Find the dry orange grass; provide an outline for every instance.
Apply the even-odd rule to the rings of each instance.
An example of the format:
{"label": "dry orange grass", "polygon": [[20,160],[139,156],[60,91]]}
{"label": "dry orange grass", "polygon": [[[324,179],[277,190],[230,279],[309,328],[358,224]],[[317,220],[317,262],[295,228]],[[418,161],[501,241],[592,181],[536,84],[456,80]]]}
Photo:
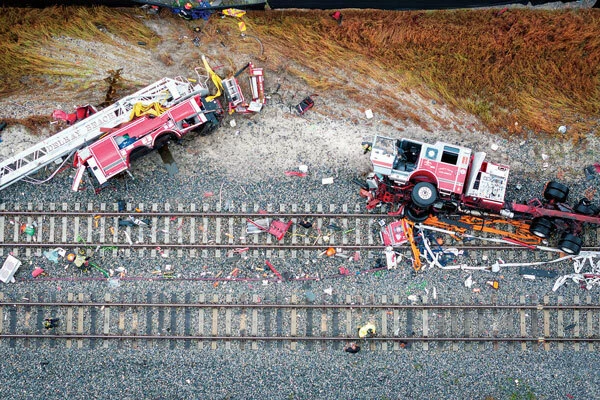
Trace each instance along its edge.
{"label": "dry orange grass", "polygon": [[[269,61],[289,66],[290,60],[306,69],[302,77],[310,84],[314,81],[320,86],[343,84],[348,76],[362,75],[365,82],[379,82],[389,90],[415,90],[424,95],[476,115],[492,130],[518,133],[522,125],[535,132],[555,133],[559,125],[568,125],[575,138],[597,128],[600,108],[600,13],[596,10],[551,11],[511,10],[500,14],[497,10],[470,10],[423,12],[404,12],[345,10],[342,27],[325,12],[295,11],[250,12],[246,20],[251,32],[259,35],[264,42]],[[393,110],[386,109],[392,117]]]}
{"label": "dry orange grass", "polygon": [[[600,105],[600,12],[596,10],[547,11],[511,10],[500,14],[497,10],[474,10],[411,12],[364,10],[345,10],[342,27],[324,11],[249,11],[244,19],[248,27],[246,38],[241,40],[236,19],[212,16],[208,23],[193,21],[188,23],[168,14],[160,13],[164,23],[177,23],[190,27],[202,24],[202,46],[222,47],[223,42],[273,71],[286,72],[301,78],[316,91],[341,90],[347,97],[386,114],[389,120],[410,120],[426,128],[427,124],[419,106],[408,103],[402,94],[412,91],[456,109],[475,114],[491,131],[518,134],[529,131],[555,134],[559,125],[568,125],[572,140],[576,140],[598,128]],[[159,39],[133,11],[115,10],[104,8],[58,7],[41,10],[21,9],[0,9],[0,93],[7,94],[19,88],[23,76],[84,75],[88,72],[74,64],[67,65],[59,58],[39,57],[39,50],[56,35],[109,42],[113,34],[132,42],[143,41],[152,47]],[[224,71],[234,71],[239,67],[226,55]],[[429,115],[429,119],[444,124],[435,115]],[[161,56],[165,65],[171,61]]]}

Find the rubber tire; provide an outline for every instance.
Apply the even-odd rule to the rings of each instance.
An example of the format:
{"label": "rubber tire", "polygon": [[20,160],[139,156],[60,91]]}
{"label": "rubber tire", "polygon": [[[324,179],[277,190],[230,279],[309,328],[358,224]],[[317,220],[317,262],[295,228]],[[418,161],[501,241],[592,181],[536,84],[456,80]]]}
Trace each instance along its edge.
{"label": "rubber tire", "polygon": [[414,222],[419,223],[424,222],[429,216],[429,212],[422,212],[420,213],[416,211],[412,208],[410,207],[405,207],[404,212],[404,216],[410,220]]}
{"label": "rubber tire", "polygon": [[597,206],[593,204],[586,198],[582,198],[579,202],[573,209],[574,212],[580,214],[590,216],[598,214],[599,210]]}
{"label": "rubber tire", "polygon": [[216,130],[219,126],[219,124],[211,123],[213,122],[208,121],[195,130],[195,132],[197,132],[199,136],[207,136],[211,134],[216,131]]}
{"label": "rubber tire", "polygon": [[534,218],[530,225],[529,230],[532,234],[543,239],[549,237],[555,227],[552,221],[545,217],[537,217],[539,218]]}
{"label": "rubber tire", "polygon": [[130,163],[141,158],[150,153],[153,149],[154,148],[148,148],[144,146],[141,146],[137,148],[133,150],[133,151],[129,156],[129,161]]}
{"label": "rubber tire", "polygon": [[562,237],[559,242],[558,248],[565,253],[572,255],[576,255],[580,253],[583,242],[582,239],[576,236],[569,233],[565,233]]}
{"label": "rubber tire", "polygon": [[569,192],[569,188],[564,185],[554,181],[549,181],[544,190],[544,198],[549,201],[553,200],[559,203],[563,203],[566,202]]}
{"label": "rubber tire", "polygon": [[412,203],[419,208],[426,209],[433,205],[437,199],[437,192],[436,188],[432,183],[426,182],[419,182],[413,187],[411,194]]}
{"label": "rubber tire", "polygon": [[165,134],[160,136],[155,140],[155,141],[153,149],[157,150],[163,147],[169,143],[169,142],[174,140],[177,138],[170,134]]}

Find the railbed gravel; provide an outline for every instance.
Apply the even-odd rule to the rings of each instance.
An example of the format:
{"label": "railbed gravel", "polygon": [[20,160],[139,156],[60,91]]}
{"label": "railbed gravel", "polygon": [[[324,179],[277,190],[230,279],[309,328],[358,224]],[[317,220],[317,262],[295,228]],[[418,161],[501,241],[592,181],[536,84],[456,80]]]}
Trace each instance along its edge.
{"label": "railbed gravel", "polygon": [[[468,352],[462,345],[459,351],[414,348],[410,350],[374,352],[364,347],[360,353],[351,355],[329,346],[325,352],[316,346],[312,351],[260,346],[258,350],[206,350],[143,346],[136,350],[118,348],[112,343],[108,349],[67,350],[59,343],[55,348],[12,349],[5,345],[0,398],[33,399],[44,393],[44,398],[87,398],[94,392],[98,398],[117,399],[149,398],[165,399],[214,398],[274,399],[307,398],[337,399],[406,398],[512,398],[533,394],[539,399],[600,397],[596,374],[599,360],[587,351],[520,351],[518,347],[493,351],[488,345]],[[302,303],[308,290],[315,294],[318,302],[333,302],[323,291],[331,286],[340,303],[348,295],[378,302],[382,295],[399,296],[401,303],[410,303],[409,294],[417,295],[417,303],[427,294],[430,303],[488,303],[494,293],[499,303],[517,303],[519,294],[526,296],[529,305],[549,294],[551,303],[557,302],[557,293],[552,292],[553,279],[524,280],[513,270],[501,270],[500,291],[491,290],[484,282],[499,276],[490,272],[473,272],[474,286],[482,289],[477,295],[462,284],[470,272],[427,270],[417,276],[407,264],[395,270],[310,281],[272,282],[222,282],[216,289],[211,281],[141,280],[109,282],[96,271],[85,273],[72,269],[55,274],[75,280],[35,281],[29,277],[30,266],[26,263],[20,275],[27,274],[27,280],[1,288],[6,298],[16,301],[26,297],[65,300],[68,293],[93,294],[96,300],[102,300],[105,293],[111,293],[113,301],[130,300],[135,293],[138,301],[145,301],[148,292],[156,302],[162,292],[169,302],[173,293],[181,302],[189,292],[194,299],[202,292],[209,301],[215,293],[222,301],[228,293],[237,301],[244,293],[248,302],[256,294],[263,302],[288,301],[294,293]],[[170,203],[173,208],[179,203],[218,202],[220,190],[223,203],[230,199],[234,207],[244,202],[251,206],[306,204],[354,204],[363,202],[353,181],[356,171],[332,170],[311,166],[312,175],[307,178],[283,178],[277,182],[260,180],[244,184],[227,178],[205,165],[201,170],[202,180],[170,178],[159,168],[151,169],[139,180],[122,179],[96,196],[90,189],[73,196],[68,190],[69,176],[59,176],[52,184],[55,190],[42,190],[21,184],[13,185],[2,193],[5,203],[21,202],[21,192],[28,192],[30,202],[113,203],[122,197],[133,204]],[[184,253],[184,257],[119,259],[109,254],[94,259],[104,268],[116,268],[125,263],[129,274],[133,276],[139,271],[149,272],[168,263],[177,272],[204,267],[214,274],[221,270],[225,276],[237,265],[246,270],[264,266],[264,257],[241,259],[190,258]],[[522,180],[511,180],[510,197],[540,195],[542,183]],[[567,304],[578,294],[584,302],[588,293],[597,300],[597,287],[590,293],[568,283],[559,293]],[[296,259],[271,259],[281,269],[302,267],[314,271],[315,265],[301,255]],[[371,269],[383,254],[373,253],[372,258],[364,254],[360,262],[346,265],[353,271]],[[329,276],[345,261],[334,258],[316,261]],[[61,268],[42,257],[32,257],[32,262],[49,270]],[[336,175],[334,186],[321,185],[320,176]],[[581,194],[590,182],[571,185],[573,193]],[[557,266],[561,274],[573,271],[570,263]],[[199,200],[198,195],[207,191],[215,192],[212,198]],[[433,286],[437,293],[437,300],[432,299]],[[183,276],[198,277],[197,272]]]}

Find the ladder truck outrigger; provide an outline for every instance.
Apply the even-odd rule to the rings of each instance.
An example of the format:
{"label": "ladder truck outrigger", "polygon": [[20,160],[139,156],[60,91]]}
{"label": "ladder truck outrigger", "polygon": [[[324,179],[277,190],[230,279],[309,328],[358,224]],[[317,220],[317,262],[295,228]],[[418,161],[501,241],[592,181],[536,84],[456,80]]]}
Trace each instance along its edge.
{"label": "ladder truck outrigger", "polygon": [[410,139],[396,139],[376,135],[372,143],[370,159],[374,170],[368,176],[360,194],[367,198],[367,209],[373,209],[382,203],[388,203],[399,207],[392,213],[421,224],[433,216],[468,215],[485,218],[499,218],[523,222],[527,225],[530,233],[543,240],[558,236],[557,249],[572,255],[578,255],[584,243],[581,238],[584,224],[600,225],[600,209],[585,197],[572,206],[566,203],[569,192],[568,187],[555,181],[546,182],[542,199],[533,199],[524,203],[504,202],[509,173],[509,166],[485,161],[486,152],[473,152],[468,148],[441,142],[430,144]]}

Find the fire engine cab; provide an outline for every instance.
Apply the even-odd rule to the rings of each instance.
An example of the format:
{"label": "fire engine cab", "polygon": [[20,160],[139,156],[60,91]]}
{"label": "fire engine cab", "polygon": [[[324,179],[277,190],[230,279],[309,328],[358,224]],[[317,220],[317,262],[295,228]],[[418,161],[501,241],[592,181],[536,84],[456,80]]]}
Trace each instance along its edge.
{"label": "fire engine cab", "polygon": [[504,198],[509,172],[508,166],[485,161],[485,153],[481,152],[473,154],[471,149],[441,142],[430,144],[407,139],[394,139],[377,136],[372,145],[371,160],[374,172],[367,180],[368,185],[375,195],[367,208],[374,208],[380,201],[392,203],[406,202],[405,214],[415,221],[423,221],[429,216],[431,207],[457,208],[460,204],[498,212],[503,208]]}
{"label": "fire engine cab", "polygon": [[404,216],[415,222],[424,222],[432,215],[469,214],[479,216],[494,216],[524,221],[529,224],[529,231],[543,240],[555,232],[560,234],[559,249],[570,254],[578,254],[582,245],[581,234],[584,223],[600,224],[600,210],[587,199],[581,199],[574,207],[566,204],[569,188],[557,182],[548,182],[544,188],[543,199],[533,199],[524,204],[504,202],[509,173],[509,166],[487,161],[484,152],[473,152],[468,148],[441,142],[429,144],[410,139],[395,139],[376,135],[371,145],[370,159],[374,170],[369,174],[361,193],[367,200],[367,209],[372,209],[383,203],[396,204],[398,209],[394,214]]}

